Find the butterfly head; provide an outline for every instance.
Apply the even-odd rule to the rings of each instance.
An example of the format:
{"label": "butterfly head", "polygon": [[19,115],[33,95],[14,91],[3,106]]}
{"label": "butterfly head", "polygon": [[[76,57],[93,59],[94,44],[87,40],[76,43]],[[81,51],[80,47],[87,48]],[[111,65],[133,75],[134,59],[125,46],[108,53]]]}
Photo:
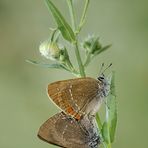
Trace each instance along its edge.
{"label": "butterfly head", "polygon": [[107,79],[104,75],[102,75],[98,77],[98,84],[100,87],[100,91],[101,91],[103,96],[105,97],[109,94],[110,90],[110,84]]}
{"label": "butterfly head", "polygon": [[97,78],[101,85],[103,85],[105,87],[111,84],[109,82],[108,79],[104,76],[106,75],[102,74]]}
{"label": "butterfly head", "polygon": [[107,85],[108,85],[108,83],[107,79],[103,73],[97,78],[102,84]]}
{"label": "butterfly head", "polygon": [[[97,79],[99,84],[101,88],[102,93],[103,91],[103,96],[105,96],[106,97],[109,93],[110,89],[110,85],[109,81],[105,75],[104,76],[104,72],[112,65],[111,63],[108,67],[103,70]],[[102,67],[105,65],[103,63],[101,69],[102,71]]]}

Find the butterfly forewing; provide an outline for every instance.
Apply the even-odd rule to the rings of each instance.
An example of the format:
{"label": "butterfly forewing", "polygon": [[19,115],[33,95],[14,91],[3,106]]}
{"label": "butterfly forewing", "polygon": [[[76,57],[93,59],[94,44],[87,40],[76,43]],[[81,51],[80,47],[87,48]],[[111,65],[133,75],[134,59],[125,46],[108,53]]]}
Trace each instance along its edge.
{"label": "butterfly forewing", "polygon": [[60,81],[52,83],[48,85],[48,94],[52,101],[65,112],[70,115],[76,118],[76,119],[80,119],[80,115],[81,116],[84,114],[88,104],[98,93],[98,84],[96,80],[92,78],[76,78],[78,79],[73,79]]}
{"label": "butterfly forewing", "polygon": [[73,118],[69,118],[65,113],[61,112],[48,119],[40,128],[38,134],[39,138],[40,138],[45,141],[52,144],[57,145],[61,147],[70,148],[91,148],[91,146],[89,144],[91,139],[90,138],[87,132],[81,127],[79,122],[78,122],[74,119]]}

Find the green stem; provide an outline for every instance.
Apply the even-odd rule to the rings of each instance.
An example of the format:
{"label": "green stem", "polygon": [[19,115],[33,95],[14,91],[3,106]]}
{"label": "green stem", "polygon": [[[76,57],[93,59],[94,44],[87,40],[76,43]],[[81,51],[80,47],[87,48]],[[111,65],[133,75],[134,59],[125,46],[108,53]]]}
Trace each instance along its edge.
{"label": "green stem", "polygon": [[[111,148],[111,144],[110,135],[110,126],[108,122],[107,127],[107,131],[108,141],[107,148]],[[109,114],[109,110],[107,104],[106,107],[106,119],[107,123],[108,121],[109,117],[108,119]]]}
{"label": "green stem", "polygon": [[75,31],[76,27],[76,21],[75,17],[76,19],[74,11],[73,1],[71,0],[67,0],[67,3],[69,8],[70,14],[72,25],[73,30]]}
{"label": "green stem", "polygon": [[85,70],[83,65],[82,62],[79,50],[78,43],[76,40],[75,47],[75,52],[78,63],[79,67],[79,69],[81,77],[85,77],[86,75],[85,74]]}
{"label": "green stem", "polygon": [[107,148],[111,148],[111,144],[109,143],[107,146]]}
{"label": "green stem", "polygon": [[81,30],[85,22],[86,16],[86,15],[88,8],[90,0],[86,0],[85,3],[84,8],[80,22],[77,33],[79,33]]}
{"label": "green stem", "polygon": [[104,148],[108,148],[107,144],[105,143],[103,138],[101,128],[102,130],[102,124],[99,114],[97,112],[96,117],[96,119],[98,126],[100,134],[100,137],[102,141],[102,144]]}
{"label": "green stem", "polygon": [[78,78],[80,75],[75,69],[69,59],[66,61],[67,68],[68,67],[72,74],[76,75]]}
{"label": "green stem", "polygon": [[[76,38],[76,42],[74,44],[75,48],[75,52],[77,60],[79,67],[79,69],[81,77],[85,77],[85,72],[83,64],[81,58],[78,45],[78,41]],[[73,5],[73,1],[71,0],[67,0],[67,1],[69,8],[71,19],[72,24],[74,31],[76,28],[76,22],[74,9]]]}
{"label": "green stem", "polygon": [[71,73],[77,77],[81,76],[80,75],[74,68],[73,70],[69,68],[68,64],[62,63],[61,63],[65,70],[66,70]]}
{"label": "green stem", "polygon": [[90,62],[91,58],[91,54],[89,52],[84,63],[84,67],[87,67]]}

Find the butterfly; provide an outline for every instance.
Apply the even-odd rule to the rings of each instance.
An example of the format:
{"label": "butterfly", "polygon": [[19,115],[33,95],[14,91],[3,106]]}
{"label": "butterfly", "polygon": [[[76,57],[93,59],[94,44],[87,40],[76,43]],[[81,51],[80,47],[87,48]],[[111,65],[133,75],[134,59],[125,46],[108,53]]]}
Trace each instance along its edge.
{"label": "butterfly", "polygon": [[49,84],[47,89],[49,98],[51,99],[53,103],[57,105],[62,111],[74,118],[78,121],[84,116],[87,114],[94,116],[98,110],[105,96],[106,97],[107,96],[110,90],[110,85],[104,75],[103,73],[102,75],[97,78],[99,79],[96,79],[88,77],[82,78],[78,78],[66,80],[59,81]]}
{"label": "butterfly", "polygon": [[[74,119],[75,118],[70,118],[69,115],[68,115],[63,112],[59,113],[58,113],[52,117],[49,118],[40,128],[38,133],[38,137],[43,140],[51,144],[66,148],[98,148],[98,146],[100,143],[100,139],[96,132],[94,132],[96,127],[91,124],[91,122],[90,122],[84,118],[79,122]],[[87,126],[88,127],[84,129],[84,125],[86,127],[85,125],[83,124],[87,124]]]}
{"label": "butterfly", "polygon": [[100,138],[98,132],[98,128],[95,123],[96,122],[95,117],[95,115],[99,108],[105,96],[106,97],[109,93],[110,89],[110,85],[105,77],[103,73],[97,78],[99,79],[94,79],[89,77],[72,79],[60,81],[55,82],[48,85],[48,95],[49,97],[53,102],[55,104],[62,110],[62,112],[55,115],[47,120],[40,128],[38,134],[39,138],[49,143],[63,147],[68,148],[97,148],[100,143]]}

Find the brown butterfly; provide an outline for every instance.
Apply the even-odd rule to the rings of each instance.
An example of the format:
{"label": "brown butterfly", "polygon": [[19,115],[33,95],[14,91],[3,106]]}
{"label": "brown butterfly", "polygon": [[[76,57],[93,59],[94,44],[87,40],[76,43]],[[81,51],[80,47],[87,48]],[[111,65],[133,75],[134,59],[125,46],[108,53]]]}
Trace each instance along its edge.
{"label": "brown butterfly", "polygon": [[[88,121],[90,120],[88,120],[84,118],[79,122],[77,121],[73,118],[71,118],[63,112],[61,112],[48,119],[40,128],[38,133],[38,137],[43,140],[51,144],[53,144],[61,147],[70,148],[98,148],[98,146],[100,143],[100,139],[98,135],[97,136],[96,127],[90,123],[93,123]],[[86,128],[83,127],[88,127]]]}
{"label": "brown butterfly", "polygon": [[94,116],[98,110],[105,96],[106,97],[108,94],[110,89],[110,85],[104,75],[102,74],[98,79],[94,79],[89,77],[83,78],[79,78],[66,80],[60,81],[55,82],[48,85],[48,95],[49,97],[62,111],[71,116],[77,120],[80,120],[84,115],[88,114]]}

